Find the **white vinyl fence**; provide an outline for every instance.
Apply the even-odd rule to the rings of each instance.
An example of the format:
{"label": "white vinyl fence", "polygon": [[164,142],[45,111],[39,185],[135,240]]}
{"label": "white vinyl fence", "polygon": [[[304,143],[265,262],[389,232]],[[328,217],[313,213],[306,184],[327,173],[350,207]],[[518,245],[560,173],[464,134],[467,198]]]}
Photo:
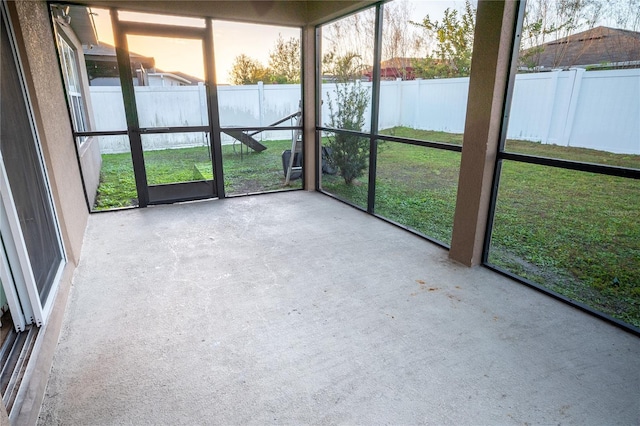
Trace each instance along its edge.
{"label": "white vinyl fence", "polygon": [[[517,75],[512,104],[508,134],[508,138],[573,147],[581,147],[626,154],[640,154],[640,69],[584,72],[581,68],[567,71]],[[463,133],[467,101],[469,78],[381,82],[379,129],[402,126],[425,130]],[[301,97],[299,85],[260,85],[222,86],[218,88],[221,126],[267,126],[296,111]],[[203,85],[177,87],[136,87],[141,126],[156,127],[206,125],[206,116],[202,115],[206,105]],[[91,94],[96,130],[126,130],[125,116],[120,88],[91,86]],[[322,125],[329,123],[329,102],[335,101],[335,84],[322,84]],[[173,134],[172,146],[197,146],[206,143],[203,134],[181,134],[177,145]],[[122,152],[128,150],[126,138],[111,137],[109,143],[102,144],[102,152]],[[145,149],[158,149],[167,147],[167,135],[148,135]],[[256,138],[265,140],[286,139],[290,136],[288,131],[270,131],[259,134]],[[225,135],[222,143],[230,143],[234,140]],[[361,83],[366,89],[371,90],[371,83]],[[294,125],[291,120],[281,125]],[[365,129],[370,125],[367,119]]]}

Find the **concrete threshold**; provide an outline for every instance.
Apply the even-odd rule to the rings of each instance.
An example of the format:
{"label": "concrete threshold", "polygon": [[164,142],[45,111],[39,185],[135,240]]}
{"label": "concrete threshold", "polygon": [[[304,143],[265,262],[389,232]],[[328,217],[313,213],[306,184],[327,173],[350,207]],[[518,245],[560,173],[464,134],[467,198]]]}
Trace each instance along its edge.
{"label": "concrete threshold", "polygon": [[92,425],[299,424],[433,424],[441,425],[548,424],[637,424],[640,417],[640,338],[484,268],[468,268],[449,262],[446,250],[321,194],[303,191],[147,208],[91,215],[38,424]]}

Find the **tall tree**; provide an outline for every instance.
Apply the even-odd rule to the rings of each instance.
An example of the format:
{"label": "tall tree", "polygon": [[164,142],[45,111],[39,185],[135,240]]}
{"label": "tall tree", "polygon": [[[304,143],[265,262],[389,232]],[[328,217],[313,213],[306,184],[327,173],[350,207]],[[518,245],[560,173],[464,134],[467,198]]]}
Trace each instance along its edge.
{"label": "tall tree", "polygon": [[[617,28],[636,32],[640,31],[640,0],[605,0],[605,5],[603,14],[610,26]],[[630,63],[640,59],[640,49],[632,43],[628,43],[628,37],[622,37],[620,33],[615,37],[608,37],[604,39],[608,52],[616,52],[620,55],[617,59],[622,63],[611,64],[612,68],[626,67],[625,62]],[[627,36],[634,37],[630,32]]]}
{"label": "tall tree", "polygon": [[640,0],[605,0],[603,15],[607,18],[618,28],[634,31],[640,31]]}
{"label": "tall tree", "polygon": [[416,63],[416,75],[425,78],[440,78],[463,77],[470,74],[476,11],[469,0],[466,0],[463,13],[455,9],[447,8],[441,21],[432,20],[428,14],[421,23],[413,23],[425,29],[427,36],[435,39],[435,47],[430,55]]}
{"label": "tall tree", "polygon": [[232,84],[238,85],[255,84],[260,81],[265,81],[268,77],[268,69],[262,66],[260,62],[244,54],[235,57],[230,75]]}
{"label": "tall tree", "polygon": [[[388,62],[389,66],[398,70],[397,77],[404,78],[406,71],[405,67],[406,63],[402,58],[413,58],[420,55],[426,44],[417,27],[410,24],[413,11],[410,2],[403,0],[389,1],[383,5],[382,59]],[[357,53],[363,62],[370,67],[373,63],[374,39],[376,14],[374,8],[370,8],[341,19],[323,27],[323,41],[327,50],[341,57],[346,57],[353,53]]]}
{"label": "tall tree", "polygon": [[301,52],[299,39],[292,37],[285,41],[280,34],[274,48],[270,53],[269,58],[269,68],[272,82],[283,84],[293,84],[300,83],[301,65]]}
{"label": "tall tree", "polygon": [[355,52],[348,52],[342,55],[339,54],[334,51],[330,51],[323,56],[323,74],[331,77],[338,83],[343,83],[352,82],[360,79],[363,72],[366,68],[361,55]]}
{"label": "tall tree", "polygon": [[355,53],[363,64],[371,64],[373,60],[374,32],[375,28],[375,8],[370,8],[363,11],[348,16],[322,27],[323,45],[323,52],[329,52],[336,57],[347,57]]}
{"label": "tall tree", "polygon": [[416,26],[410,25],[412,12],[410,4],[405,0],[398,0],[384,4],[384,18],[382,40],[382,55],[383,61],[386,61],[386,68],[395,72],[394,78],[406,79],[408,73],[407,68],[412,62],[412,58],[415,58],[423,48],[426,40],[421,37]]}

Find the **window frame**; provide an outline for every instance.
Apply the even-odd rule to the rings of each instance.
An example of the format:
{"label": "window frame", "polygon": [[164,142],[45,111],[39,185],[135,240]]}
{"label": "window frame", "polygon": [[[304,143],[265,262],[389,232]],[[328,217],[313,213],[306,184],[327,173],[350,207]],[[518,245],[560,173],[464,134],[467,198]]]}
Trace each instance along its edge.
{"label": "window frame", "polygon": [[[65,36],[64,31],[60,29],[59,25],[56,21],[55,28],[55,37],[58,50],[58,55],[69,113],[74,133],[89,132],[90,128],[87,118],[88,116],[80,70],[78,66],[79,60],[77,50],[72,42]],[[78,136],[78,147],[80,147],[88,140],[88,136]]]}

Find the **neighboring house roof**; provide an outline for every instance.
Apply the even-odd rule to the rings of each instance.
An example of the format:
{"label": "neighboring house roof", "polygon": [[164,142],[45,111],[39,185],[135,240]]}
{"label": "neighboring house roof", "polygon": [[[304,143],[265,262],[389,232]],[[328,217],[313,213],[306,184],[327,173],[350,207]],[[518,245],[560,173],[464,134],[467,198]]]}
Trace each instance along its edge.
{"label": "neighboring house roof", "polygon": [[[93,61],[112,62],[117,63],[115,47],[109,44],[102,42],[98,45],[94,45],[89,47],[83,46],[83,51],[86,61]],[[155,64],[155,61],[153,57],[146,57],[137,53],[129,51],[129,55],[132,63],[139,63],[148,69],[154,68]]]}
{"label": "neighboring house roof", "polygon": [[600,26],[595,28],[541,45],[543,51],[536,55],[533,62],[539,67],[550,68],[565,68],[577,66],[582,67],[609,64],[627,66],[640,66],[640,32],[612,28]]}
{"label": "neighboring house roof", "polygon": [[[405,80],[413,80],[415,77],[413,65],[415,61],[420,58],[398,57],[394,57],[381,62],[381,79],[391,79],[402,78]],[[370,67],[362,74],[371,80],[373,71],[374,68]]]}
{"label": "neighboring house roof", "polygon": [[148,78],[150,79],[155,77],[161,79],[172,80],[179,83],[184,86],[185,85],[192,85],[191,81],[188,80],[182,77],[175,74],[176,73],[158,72],[149,72],[148,74]]}
{"label": "neighboring house roof", "polygon": [[417,58],[403,57],[393,57],[393,58],[381,62],[381,68],[404,68],[413,67],[413,63],[417,60]]}
{"label": "neighboring house roof", "polygon": [[[83,51],[88,75],[90,82],[96,79],[107,78],[119,78],[118,68],[115,47],[106,43],[101,42],[99,45],[87,46],[83,46]],[[143,56],[134,52],[130,52],[131,69],[135,78],[138,69],[153,70],[155,66],[155,58]]]}
{"label": "neighboring house roof", "polygon": [[[115,47],[106,43],[101,43],[98,45],[90,46],[83,46],[83,50],[87,67],[88,75],[91,80],[102,77],[115,78],[119,77]],[[130,51],[129,54],[134,75],[141,68],[151,76],[170,78],[186,85],[195,85],[205,80],[177,71],[166,72],[155,67],[155,59],[152,57],[147,57]]]}
{"label": "neighboring house roof", "polygon": [[204,80],[200,78],[191,75],[178,71],[172,71],[167,73],[176,76],[185,80],[191,85],[196,85],[200,82],[204,82]]}

